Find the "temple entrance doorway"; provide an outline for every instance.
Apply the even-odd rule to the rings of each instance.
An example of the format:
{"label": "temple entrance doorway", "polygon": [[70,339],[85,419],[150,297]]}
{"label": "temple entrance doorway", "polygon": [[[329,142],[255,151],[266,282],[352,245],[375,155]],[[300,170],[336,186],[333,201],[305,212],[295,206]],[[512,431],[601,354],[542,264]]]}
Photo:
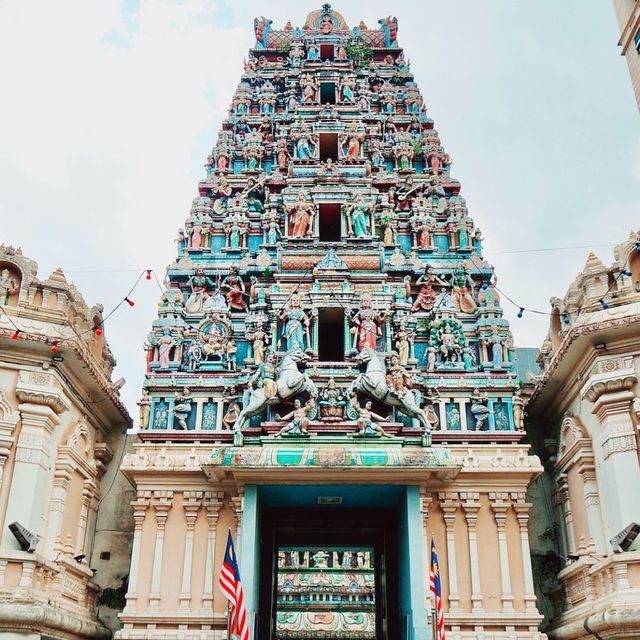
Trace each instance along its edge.
{"label": "temple entrance doorway", "polygon": [[399,638],[397,512],[393,509],[342,509],[328,506],[314,509],[265,509],[262,513],[263,530],[261,538],[261,582],[259,616],[260,638],[272,640],[305,640],[312,638],[331,640],[389,640]]}
{"label": "temple entrance doorway", "polygon": [[330,307],[319,309],[318,322],[318,350],[319,360],[323,362],[331,362],[342,361],[344,358],[344,312],[342,308]]}

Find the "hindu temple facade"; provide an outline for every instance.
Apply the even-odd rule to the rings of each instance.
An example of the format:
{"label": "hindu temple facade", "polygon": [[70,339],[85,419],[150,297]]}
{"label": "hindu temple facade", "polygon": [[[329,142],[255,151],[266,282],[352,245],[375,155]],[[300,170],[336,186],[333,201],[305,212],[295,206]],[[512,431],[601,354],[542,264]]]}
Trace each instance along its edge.
{"label": "hindu temple facade", "polygon": [[178,251],[147,342],[147,373],[140,405],[140,438],[120,467],[138,493],[132,504],[135,524],[127,597],[117,638],[226,638],[227,603],[215,585],[230,528],[236,541],[251,628],[256,638],[432,638],[427,547],[433,536],[440,558],[448,638],[541,639],[529,552],[527,486],[543,469],[523,442],[523,408],[509,323],[504,319],[491,265],[482,258],[482,234],[469,214],[460,186],[397,37],[398,22],[389,16],[370,29],[363,22],[352,28],[328,4],[295,27],[289,23],[277,31],[266,17],[255,20],[256,39],[183,227],[178,231]]}
{"label": "hindu temple facade", "polygon": [[127,503],[132,498],[118,469],[126,445],[125,432],[132,422],[119,396],[120,383],[111,380],[115,360],[106,340],[102,305],[89,306],[59,268],[47,277],[38,277],[37,263],[10,246],[0,245],[0,638],[11,640],[112,638],[127,576],[133,527]]}
{"label": "hindu temple facade", "polygon": [[638,442],[640,415],[640,233],[632,232],[626,241],[615,247],[613,264],[606,266],[593,252],[563,298],[551,298],[550,330],[539,355],[541,375],[530,400],[528,429],[534,448],[544,463],[546,473],[530,489],[535,506],[535,525],[531,530],[538,589],[546,618],[544,628],[551,639],[600,637],[606,639],[640,637],[640,560],[638,498],[635,489],[640,481]]}

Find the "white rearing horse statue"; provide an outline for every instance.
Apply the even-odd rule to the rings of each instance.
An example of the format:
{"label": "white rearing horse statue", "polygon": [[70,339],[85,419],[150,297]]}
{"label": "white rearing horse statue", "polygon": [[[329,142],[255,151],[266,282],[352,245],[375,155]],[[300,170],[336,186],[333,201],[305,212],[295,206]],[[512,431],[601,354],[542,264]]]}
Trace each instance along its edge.
{"label": "white rearing horse statue", "polygon": [[297,394],[306,392],[313,396],[317,396],[318,392],[317,388],[309,376],[300,370],[298,365],[307,361],[308,357],[303,351],[298,348],[286,354],[278,368],[278,376],[276,382],[277,392],[275,396],[267,398],[263,388],[254,388],[246,390],[248,398],[243,402],[243,408],[234,424],[234,431],[238,432],[242,429],[247,419],[262,412],[265,407],[278,404]]}
{"label": "white rearing horse statue", "polygon": [[366,371],[359,374],[350,387],[350,393],[354,391],[366,394],[388,406],[395,406],[403,413],[418,420],[428,435],[431,431],[431,427],[424,410],[420,408],[421,393],[416,389],[406,390],[401,399],[389,389],[386,378],[386,367],[382,355],[369,348],[365,348],[356,356],[356,361],[360,363],[366,363]]}

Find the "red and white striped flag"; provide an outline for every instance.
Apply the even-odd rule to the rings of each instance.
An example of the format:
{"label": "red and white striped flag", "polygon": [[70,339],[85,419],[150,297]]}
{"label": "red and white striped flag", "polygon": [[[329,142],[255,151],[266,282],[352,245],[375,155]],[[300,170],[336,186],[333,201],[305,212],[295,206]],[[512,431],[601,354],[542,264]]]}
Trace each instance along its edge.
{"label": "red and white striped flag", "polygon": [[219,586],[221,590],[230,603],[229,618],[229,632],[231,636],[239,638],[241,640],[250,640],[250,636],[244,598],[244,592],[240,578],[240,574],[231,534],[229,530],[225,555],[219,578]]}
{"label": "red and white striped flag", "polygon": [[430,591],[434,594],[435,604],[435,620],[437,635],[437,640],[445,640],[444,617],[439,564],[435,546],[435,542],[432,537],[431,554],[430,577]]}

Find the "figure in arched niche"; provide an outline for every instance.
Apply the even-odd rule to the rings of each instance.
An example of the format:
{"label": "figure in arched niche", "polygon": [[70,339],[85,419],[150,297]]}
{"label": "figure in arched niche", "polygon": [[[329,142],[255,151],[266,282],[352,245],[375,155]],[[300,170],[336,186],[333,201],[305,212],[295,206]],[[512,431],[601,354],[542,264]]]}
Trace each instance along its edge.
{"label": "figure in arched niche", "polygon": [[317,147],[315,134],[311,131],[309,131],[307,124],[303,122],[297,131],[292,131],[292,136],[295,141],[296,157],[299,160],[312,160],[316,158]]}
{"label": "figure in arched niche", "polygon": [[249,309],[245,297],[245,286],[236,266],[231,266],[229,275],[224,278],[221,284],[221,289],[227,289],[225,297],[230,309],[234,310],[245,311]]}
{"label": "figure in arched niche", "polygon": [[475,430],[484,430],[489,415],[493,413],[488,407],[488,396],[486,392],[483,395],[477,387],[473,391],[471,397],[471,412],[474,417],[475,423]]}
{"label": "figure in arched niche", "polygon": [[3,268],[0,272],[0,298],[1,304],[5,305],[8,304],[10,297],[17,292],[19,288],[18,279],[14,277],[14,276],[8,268]]}
{"label": "figure in arched niche", "polygon": [[361,297],[360,308],[351,318],[352,326],[351,330],[354,336],[354,341],[353,348],[361,351],[366,348],[376,350],[378,338],[382,335],[381,325],[385,322],[387,316],[386,312],[382,313],[375,311],[372,307],[372,298],[370,292],[364,292]]}
{"label": "figure in arched niche", "polygon": [[341,99],[343,103],[352,104],[355,102],[355,80],[352,78],[344,77],[341,83],[340,88],[340,93]]}
{"label": "figure in arched niche", "polygon": [[298,200],[287,208],[290,228],[290,236],[296,238],[304,238],[312,235],[312,226],[315,209],[313,203],[308,201],[306,191],[302,190],[298,193]]}
{"label": "figure in arched niche", "polygon": [[290,152],[289,152],[286,140],[282,139],[278,141],[276,155],[277,165],[281,172],[286,172],[291,156]]}
{"label": "figure in arched niche", "polygon": [[287,307],[278,313],[278,319],[283,323],[283,327],[281,337],[284,343],[283,347],[285,351],[291,351],[297,349],[304,351],[310,345],[309,332],[310,320],[308,316],[301,307],[301,302],[299,294],[293,294]]}
{"label": "figure in arched niche", "polygon": [[370,236],[369,223],[370,208],[365,202],[362,194],[358,193],[355,197],[354,201],[349,207],[347,211],[347,219],[349,235],[357,238]]}
{"label": "figure in arched niche", "polygon": [[302,91],[302,102],[305,104],[312,104],[317,102],[317,83],[313,76],[309,75],[303,76],[300,80],[300,84]]}
{"label": "figure in arched niche", "polygon": [[171,351],[177,344],[168,327],[165,327],[161,336],[157,340],[156,342],[158,350],[158,355],[159,369],[169,369],[171,361]]}

